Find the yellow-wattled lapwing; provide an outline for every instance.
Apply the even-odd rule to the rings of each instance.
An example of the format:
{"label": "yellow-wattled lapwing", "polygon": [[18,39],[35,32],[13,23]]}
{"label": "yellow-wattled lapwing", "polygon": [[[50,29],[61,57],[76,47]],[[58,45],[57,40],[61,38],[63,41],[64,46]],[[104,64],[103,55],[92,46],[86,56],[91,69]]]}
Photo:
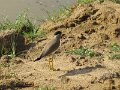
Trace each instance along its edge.
{"label": "yellow-wattled lapwing", "polygon": [[53,55],[56,50],[57,50],[60,45],[60,40],[62,32],[60,31],[58,31],[54,33],[54,36],[52,40],[47,43],[43,49],[41,54],[39,58],[38,56],[37,60],[36,58],[35,61],[42,60],[40,59],[44,57],[52,54],[52,60],[49,59],[49,64],[50,70],[55,70],[53,66]]}

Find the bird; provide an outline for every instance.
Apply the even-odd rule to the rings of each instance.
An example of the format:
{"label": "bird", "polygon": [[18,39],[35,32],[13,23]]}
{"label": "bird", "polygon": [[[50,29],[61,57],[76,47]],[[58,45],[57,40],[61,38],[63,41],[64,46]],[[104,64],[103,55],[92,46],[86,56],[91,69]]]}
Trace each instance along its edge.
{"label": "bird", "polygon": [[54,37],[47,43],[43,49],[41,54],[38,58],[34,60],[34,62],[37,61],[41,60],[43,57],[50,56],[52,53],[52,60],[49,59],[48,62],[49,60],[49,66],[50,70],[55,70],[55,68],[53,66],[53,57],[55,52],[58,48],[60,45],[60,41],[62,33],[61,31],[57,31],[54,33]]}

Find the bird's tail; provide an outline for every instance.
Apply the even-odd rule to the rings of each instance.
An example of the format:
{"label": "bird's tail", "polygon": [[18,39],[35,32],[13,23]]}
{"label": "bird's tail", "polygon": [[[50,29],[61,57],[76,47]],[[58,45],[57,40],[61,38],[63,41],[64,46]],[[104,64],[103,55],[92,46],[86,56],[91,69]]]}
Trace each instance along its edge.
{"label": "bird's tail", "polygon": [[40,60],[42,58],[42,54],[41,56],[34,60],[34,62]]}

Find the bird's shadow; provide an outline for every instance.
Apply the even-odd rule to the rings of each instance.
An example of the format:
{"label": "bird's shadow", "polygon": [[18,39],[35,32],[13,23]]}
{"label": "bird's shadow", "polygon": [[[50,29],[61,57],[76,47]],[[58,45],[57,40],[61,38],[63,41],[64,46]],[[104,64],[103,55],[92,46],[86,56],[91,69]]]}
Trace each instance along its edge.
{"label": "bird's shadow", "polygon": [[81,69],[80,67],[80,69],[76,69],[69,71],[63,75],[59,77],[66,76],[72,76],[80,74],[84,74],[94,71],[92,70],[96,70],[98,68],[104,68],[106,67],[99,65],[94,66],[96,67],[86,67]]}
{"label": "bird's shadow", "polygon": [[28,50],[33,47],[37,45],[37,43],[39,43],[45,40],[46,40],[46,38],[42,38],[44,39],[41,39],[36,43],[33,42],[28,44],[27,46],[26,44],[26,49]]}

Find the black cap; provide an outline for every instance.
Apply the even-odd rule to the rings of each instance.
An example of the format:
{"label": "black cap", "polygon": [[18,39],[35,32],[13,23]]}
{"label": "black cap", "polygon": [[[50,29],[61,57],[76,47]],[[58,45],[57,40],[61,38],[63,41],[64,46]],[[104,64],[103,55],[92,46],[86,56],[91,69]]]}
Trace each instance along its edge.
{"label": "black cap", "polygon": [[57,31],[53,34],[56,35],[60,34],[61,36],[62,32],[61,31]]}

